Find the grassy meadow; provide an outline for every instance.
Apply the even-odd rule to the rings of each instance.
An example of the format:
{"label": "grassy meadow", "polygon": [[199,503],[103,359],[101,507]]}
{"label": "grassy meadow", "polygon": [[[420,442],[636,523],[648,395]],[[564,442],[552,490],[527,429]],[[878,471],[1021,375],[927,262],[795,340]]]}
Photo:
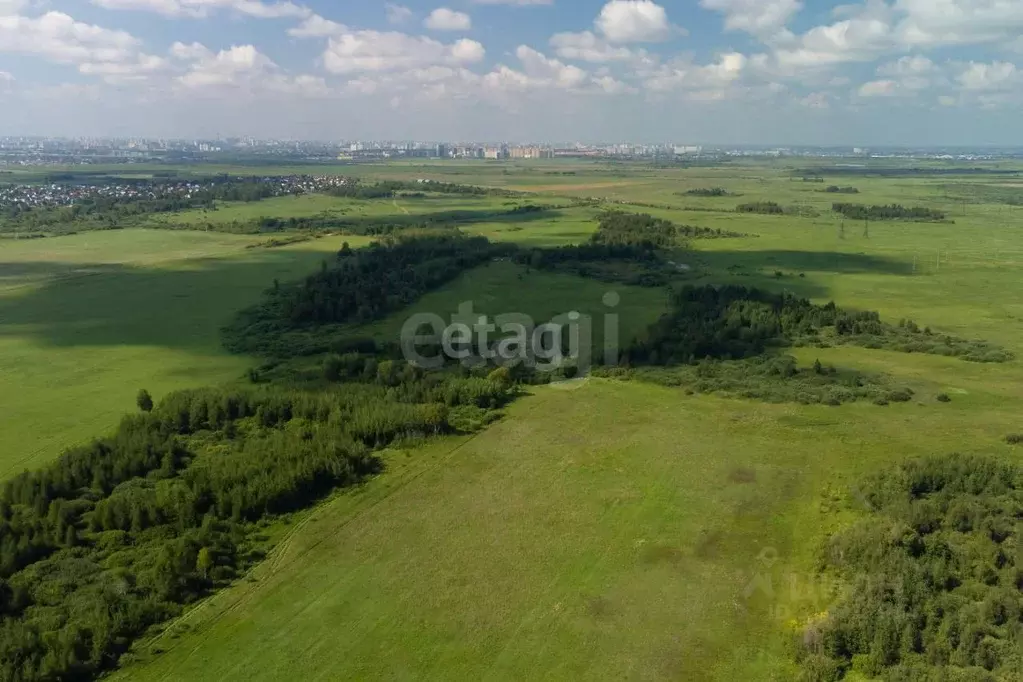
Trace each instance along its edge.
{"label": "grassy meadow", "polygon": [[[0,431],[4,447],[0,457],[0,478],[43,464],[64,448],[110,431],[125,412],[133,410],[136,391],[146,387],[155,397],[180,388],[235,380],[251,363],[250,359],[231,356],[221,348],[219,330],[239,308],[256,301],[274,278],[294,279],[314,269],[340,247],[341,238],[325,238],[278,249],[245,249],[259,239],[212,233],[142,230],[118,230],[47,239],[0,241]],[[362,238],[346,238],[354,244]]]}
{"label": "grassy meadow", "polygon": [[[701,396],[643,383],[592,379],[530,390],[484,433],[384,452],[384,473],[292,518],[284,539],[255,570],[134,647],[135,661],[112,675],[116,680],[439,679],[524,680],[787,680],[796,677],[788,638],[834,598],[814,583],[817,552],[825,538],[863,513],[854,488],[861,476],[914,456],[955,452],[992,454],[1021,462],[1021,451],[1003,442],[1005,434],[1023,432],[1023,364],[975,365],[950,358],[843,347],[793,350],[801,365],[823,362],[887,375],[893,383],[916,391],[912,402],[884,407],[860,403],[840,407],[783,405]],[[804,182],[795,167],[765,162],[689,168],[548,161],[532,163],[399,163],[338,168],[367,178],[432,179],[537,193],[533,201],[558,206],[539,217],[487,222],[486,211],[502,208],[508,199],[461,197],[361,201],[320,197],[293,197],[158,218],[174,224],[333,212],[401,221],[454,210],[480,210],[482,218],[459,225],[466,232],[537,247],[579,243],[594,231],[598,206],[569,205],[572,198],[602,197],[619,208],[749,236],[692,242],[691,282],[732,282],[785,290],[852,309],[877,310],[888,322],[908,317],[941,333],[988,340],[1023,355],[1023,208],[993,201],[992,185],[1016,192],[1018,177],[890,177],[827,175],[824,183]],[[6,447],[0,475],[53,458],[61,446],[103,432],[133,405],[135,391],[144,385],[158,395],[183,386],[231,381],[252,361],[221,351],[216,329],[273,281],[312,271],[343,239],[334,236],[279,249],[245,249],[257,239],[208,232],[127,230],[0,245],[0,427]],[[600,316],[605,284],[497,262],[475,269],[365,331],[394,341],[406,314],[419,311],[454,312],[459,302],[472,300],[478,313],[526,312],[542,319],[574,308]],[[830,212],[832,202],[924,206],[946,211],[951,222],[856,222]],[[618,287],[623,338],[639,333],[663,310],[666,291]],[[792,212],[778,216],[736,213],[736,204],[774,200]],[[724,187],[728,197],[697,197],[687,190]],[[859,194],[826,194],[826,185],[855,186]]]}

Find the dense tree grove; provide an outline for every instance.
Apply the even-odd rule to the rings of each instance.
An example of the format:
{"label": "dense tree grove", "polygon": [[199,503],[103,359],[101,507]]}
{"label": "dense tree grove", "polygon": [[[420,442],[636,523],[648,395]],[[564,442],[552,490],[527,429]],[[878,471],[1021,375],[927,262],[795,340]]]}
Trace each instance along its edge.
{"label": "dense tree grove", "polygon": [[736,211],[742,213],[753,213],[769,215],[777,215],[784,214],[785,210],[782,206],[775,202],[769,201],[762,201],[758,202],[752,202],[741,204],[736,207]]}
{"label": "dense tree grove", "polygon": [[322,270],[297,283],[280,286],[267,292],[263,302],[242,312],[225,331],[227,345],[231,350],[276,355],[290,355],[280,337],[283,332],[332,323],[360,323],[380,318],[413,302],[426,292],[495,257],[508,252],[507,248],[492,244],[484,237],[467,237],[458,232],[443,233],[409,234],[390,237],[357,251],[343,248],[332,267],[324,263]]}
{"label": "dense tree grove", "polygon": [[895,220],[928,221],[940,221],[946,219],[946,214],[939,210],[922,207],[906,207],[896,204],[881,206],[869,206],[861,204],[843,203],[834,203],[831,209],[849,219],[882,221]]}
{"label": "dense tree grove", "polygon": [[549,206],[533,204],[524,204],[503,209],[467,210],[453,210],[404,216],[383,215],[377,218],[357,217],[348,217],[344,215],[324,215],[304,217],[263,217],[242,225],[232,227],[232,232],[274,232],[299,230],[308,232],[339,231],[345,234],[371,236],[386,235],[413,228],[454,227],[461,223],[468,223],[507,220],[532,214],[541,214],[550,210]]}
{"label": "dense tree grove", "polygon": [[853,194],[858,194],[859,190],[855,187],[851,186],[845,186],[829,185],[824,191],[828,193]]}
{"label": "dense tree grove", "polygon": [[696,188],[686,191],[685,194],[690,196],[709,197],[720,197],[729,196],[729,192],[723,188],[717,187],[713,188]]}
{"label": "dense tree grove", "polygon": [[402,192],[430,192],[434,193],[479,196],[493,195],[498,196],[515,196],[519,194],[512,191],[428,180],[411,182],[387,180],[378,182],[371,185],[360,182],[350,183],[342,187],[332,189],[329,193],[335,196],[363,199],[390,198]]}
{"label": "dense tree grove", "polygon": [[840,309],[832,302],[825,305],[817,305],[789,294],[780,294],[739,286],[686,286],[673,296],[670,312],[651,328],[646,338],[630,347],[625,355],[629,362],[639,364],[692,364],[705,358],[720,359],[742,359],[762,354],[769,348],[798,344],[849,343],[868,347],[954,356],[977,362],[1005,362],[1013,357],[1011,353],[982,342],[974,342],[934,334],[928,329],[922,330],[912,321],[903,321],[897,326],[883,323],[876,312],[854,312]]}
{"label": "dense tree grove", "polygon": [[833,537],[821,564],[849,586],[843,598],[801,634],[799,647],[804,679],[810,682],[828,682],[845,678],[849,673],[890,682],[942,680],[994,681],[1023,680],[1023,469],[992,458],[954,455],[911,461],[875,476],[861,485],[871,516]]}
{"label": "dense tree grove", "polygon": [[687,248],[687,239],[707,239],[743,237],[748,235],[716,229],[687,225],[680,225],[646,214],[637,214],[614,211],[607,211],[598,219],[598,231],[589,239],[592,244],[612,246],[634,246],[647,251],[668,250],[679,248]]}
{"label": "dense tree grove", "polygon": [[171,394],[151,411],[124,418],[116,434],[70,450],[51,466],[13,478],[0,489],[0,681],[90,679],[113,664],[148,627],[178,613],[182,606],[231,581],[261,555],[252,521],[308,506],[333,488],[355,482],[380,468],[372,451],[397,439],[428,436],[460,428],[469,409],[481,414],[509,400],[511,383],[503,376],[424,375],[398,361],[381,362],[364,356],[356,379],[339,384],[289,388],[275,384],[247,388],[202,389]]}

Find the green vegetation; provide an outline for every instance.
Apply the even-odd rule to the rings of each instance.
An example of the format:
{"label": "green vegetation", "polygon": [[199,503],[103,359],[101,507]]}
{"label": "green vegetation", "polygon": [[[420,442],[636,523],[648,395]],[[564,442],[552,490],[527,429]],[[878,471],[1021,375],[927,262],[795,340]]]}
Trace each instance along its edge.
{"label": "green vegetation", "polygon": [[731,195],[728,191],[719,187],[714,188],[699,188],[691,189],[685,192],[685,195],[689,196],[710,197],[723,197]]}
{"label": "green vegetation", "polygon": [[859,190],[855,187],[851,186],[845,186],[829,185],[824,191],[828,193],[854,194],[858,194]]}
{"label": "green vegetation", "polygon": [[[977,529],[1016,523],[1017,492],[905,494],[904,470],[956,481],[956,464],[903,464],[934,453],[966,452],[964,470],[986,472],[1018,463],[1021,366],[1019,213],[999,201],[962,203],[926,177],[857,174],[865,206],[929,206],[958,220],[845,230],[822,184],[807,188],[783,161],[653,165],[547,160],[501,164],[409,162],[338,167],[331,171],[358,174],[362,188],[400,182],[391,196],[360,198],[308,194],[141,216],[143,224],[179,230],[105,232],[0,244],[0,345],[5,462],[36,470],[11,480],[2,586],[3,664],[15,659],[35,678],[87,679],[114,666],[117,679],[392,679],[401,677],[752,680],[815,678],[939,679],[946,661],[962,679],[1016,679],[1019,634],[1006,618],[1018,532],[998,543]],[[479,315],[518,311],[542,320],[573,309],[597,318],[620,314],[620,346],[657,352],[583,380],[537,387],[538,376],[484,367],[421,375],[393,351],[398,331],[411,312],[453,313],[467,300]],[[915,557],[896,533],[947,502],[936,533],[950,550]],[[716,187],[782,208],[785,218],[726,210],[711,196],[676,197],[680,187]],[[231,344],[252,341],[261,358],[229,356],[217,348],[216,329],[228,323]],[[960,577],[961,585],[939,593],[917,579],[933,567]],[[918,590],[891,595],[857,582],[863,570]],[[955,185],[1011,184],[1011,175],[961,172]],[[884,492],[867,515],[850,487]],[[391,235],[361,255],[359,234]],[[483,191],[442,193],[419,178]],[[235,228],[273,231],[256,238],[212,233]],[[222,170],[259,176],[283,172],[254,167]],[[957,505],[982,524],[964,531]],[[437,248],[391,251],[411,239]],[[898,643],[867,625],[876,616]],[[115,434],[116,416],[133,411]]]}
{"label": "green vegetation", "polygon": [[[219,331],[241,308],[254,304],[274,279],[288,282],[315,270],[324,259],[333,258],[343,239],[329,238],[272,249],[247,249],[253,238],[229,235],[157,230],[120,230],[95,232],[57,238],[0,242],[0,443],[0,479],[53,460],[61,450],[114,429],[123,413],[134,410],[137,390],[145,386],[157,400],[169,392],[184,388],[231,381],[244,373],[250,361],[224,351]],[[365,238],[345,237],[354,247],[365,243]]]}
{"label": "green vegetation", "polygon": [[785,208],[773,201],[761,201],[757,202],[752,202],[741,204],[736,207],[736,211],[742,213],[753,213],[767,215],[780,215],[785,213]]}
{"label": "green vegetation", "polygon": [[860,204],[842,203],[836,203],[832,205],[832,210],[850,219],[859,220],[873,220],[877,221],[890,220],[935,221],[944,221],[947,214],[938,210],[921,207],[912,207],[908,208],[897,204],[882,206],[868,206]]}
{"label": "green vegetation", "polygon": [[1023,567],[1019,551],[1023,502],[1023,469],[988,457],[946,456],[911,461],[870,479],[861,486],[872,516],[832,537],[824,559],[826,570],[836,572],[849,589],[822,620],[814,623],[803,633],[800,649],[804,680],[839,680],[850,670],[872,679],[895,680],[953,679],[991,681],[1023,678]]}

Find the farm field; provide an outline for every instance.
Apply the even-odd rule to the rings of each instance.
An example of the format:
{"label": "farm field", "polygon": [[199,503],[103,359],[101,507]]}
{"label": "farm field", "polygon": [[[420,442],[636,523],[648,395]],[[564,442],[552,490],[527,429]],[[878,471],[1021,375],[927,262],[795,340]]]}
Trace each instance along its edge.
{"label": "farm field", "polygon": [[[138,642],[112,680],[438,679],[789,680],[798,675],[791,644],[814,615],[828,611],[835,598],[814,586],[825,541],[867,513],[856,487],[863,477],[913,457],[958,452],[1023,464],[1023,450],[1004,439],[1023,429],[1023,207],[1014,205],[1014,176],[859,176],[836,172],[811,183],[791,164],[762,161],[692,169],[545,160],[537,163],[402,163],[342,166],[332,170],[369,179],[428,179],[528,192],[523,198],[442,196],[364,200],[308,195],[147,217],[146,224],[213,225],[213,231],[127,230],[0,244],[0,429],[5,441],[0,477],[53,458],[62,446],[108,431],[144,386],[158,398],[176,388],[234,382],[256,360],[223,351],[218,329],[273,282],[301,279],[346,242],[361,247],[369,238],[333,235],[277,249],[245,248],[267,237],[218,234],[216,225],[269,217],[333,215],[411,226],[457,212],[461,231],[532,248],[585,243],[604,209],[646,213],[681,224],[725,230],[740,236],[691,240],[679,284],[739,284],[790,293],[856,310],[876,310],[889,323],[908,318],[938,334],[989,341],[1017,354],[1001,365],[848,346],[785,349],[805,368],[820,363],[875,374],[913,393],[905,404],[780,405],[691,393],[633,380],[589,379],[526,389],[497,422],[475,435],[399,444],[383,452],[383,472],[306,510],[274,520],[288,528],[266,561]],[[621,338],[640,337],[666,308],[667,290],[601,282],[500,261],[477,266],[424,295],[407,308],[357,328],[357,334],[395,342],[407,315],[430,310],[447,319],[466,300],[480,313],[524,312],[541,321],[574,309],[601,319],[604,293],[618,292]],[[945,221],[852,221],[831,210],[834,202],[925,207],[946,212]],[[786,211],[778,215],[737,212],[737,204],[774,201]],[[528,203],[551,205],[544,211],[495,219],[493,213]],[[687,191],[719,187],[726,196],[695,196]],[[829,185],[856,187],[856,194],[824,192]]]}
{"label": "farm field", "polygon": [[[342,239],[325,238],[278,249],[245,249],[258,238],[179,231],[120,230],[46,239],[0,242],[0,425],[4,446],[0,459],[0,478],[43,464],[66,447],[108,432],[124,413],[134,409],[135,392],[144,387],[157,396],[179,388],[235,380],[251,364],[251,360],[232,356],[221,348],[219,329],[236,310],[254,301],[274,278],[289,279],[308,273],[340,246]],[[365,240],[346,238],[355,245]]]}

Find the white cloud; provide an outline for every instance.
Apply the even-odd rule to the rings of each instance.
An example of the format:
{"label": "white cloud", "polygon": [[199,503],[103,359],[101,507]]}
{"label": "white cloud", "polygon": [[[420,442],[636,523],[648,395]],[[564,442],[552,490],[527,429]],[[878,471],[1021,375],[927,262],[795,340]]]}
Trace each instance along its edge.
{"label": "white cloud", "polygon": [[169,49],[169,53],[173,58],[186,61],[196,61],[213,55],[213,53],[203,45],[197,42],[187,44],[180,42],[174,42]]}
{"label": "white cloud", "polygon": [[865,83],[858,89],[857,94],[862,97],[885,97],[897,95],[899,87],[896,81],[889,79],[878,80]]}
{"label": "white cloud", "polygon": [[583,84],[588,78],[588,73],[578,67],[563,63],[558,60],[548,58],[541,53],[522,44],[516,51],[516,55],[521,63],[526,74],[532,78],[541,80],[565,88],[575,88]]}
{"label": "white cloud", "polygon": [[877,68],[878,75],[887,77],[897,80],[899,89],[903,91],[917,91],[929,88],[933,85],[945,84],[946,79],[937,65],[927,57],[918,55],[916,56],[904,56],[896,61],[883,64]]}
{"label": "white cloud", "polygon": [[665,9],[650,0],[612,0],[604,6],[595,22],[598,31],[609,41],[615,43],[654,42],[666,40],[672,31]]}
{"label": "white cloud", "polygon": [[1018,0],[896,0],[894,9],[906,15],[897,26],[901,44],[909,46],[930,46],[997,42],[1018,36],[1023,29],[1023,3]]}
{"label": "white cloud", "polygon": [[976,91],[999,90],[1014,88],[1021,79],[1021,72],[1014,64],[1006,62],[983,63],[971,62],[962,67],[961,72],[956,76],[956,80],[965,90]]}
{"label": "white cloud", "polygon": [[751,65],[751,60],[741,53],[731,52],[719,55],[717,62],[705,65],[698,65],[684,59],[677,59],[661,66],[646,77],[643,87],[654,92],[664,92],[676,90],[702,91],[705,97],[718,98],[711,92],[723,92],[740,82]]}
{"label": "white cloud", "polygon": [[347,33],[331,38],[322,59],[325,67],[331,73],[340,74],[366,72],[400,71],[436,65],[454,66],[479,62],[485,57],[485,51],[482,44],[465,38],[449,45],[426,37],[418,37],[398,32],[382,32],[366,30]]}
{"label": "white cloud", "polygon": [[450,10],[452,9],[442,7],[432,11],[424,21],[424,26],[429,29],[440,31],[463,31],[471,29],[472,23],[470,16],[466,13]]}
{"label": "white cloud", "polygon": [[306,18],[299,26],[288,29],[288,34],[294,37],[325,37],[347,33],[350,30],[345,25],[326,19],[318,14],[314,14]]}
{"label": "white cloud", "polygon": [[946,95],[938,96],[938,101],[940,105],[948,107],[955,106],[959,101],[954,97]]}
{"label": "white cloud", "polygon": [[76,21],[68,15],[60,12],[49,12],[37,18],[18,16],[0,16],[0,52],[37,56],[53,62],[68,64],[115,62],[127,62],[137,58],[140,43],[136,38],[125,32]]}
{"label": "white cloud", "polygon": [[650,61],[647,53],[642,50],[633,50],[625,47],[612,45],[589,31],[577,33],[558,33],[551,37],[550,43],[559,57],[597,63],[603,63],[621,61]]}
{"label": "white cloud", "polygon": [[205,17],[217,10],[227,10],[249,16],[261,18],[304,17],[311,14],[310,10],[286,0],[279,2],[265,3],[258,0],[92,0],[93,4],[107,9],[147,11],[169,16]]}
{"label": "white cloud", "polygon": [[242,45],[223,50],[215,54],[208,50],[204,53],[197,52],[199,57],[187,73],[178,78],[179,83],[189,87],[224,86],[240,84],[247,80],[277,68],[273,61],[261,53],[253,45]]}
{"label": "white cloud", "polygon": [[79,71],[83,74],[102,77],[107,83],[125,83],[146,80],[153,74],[164,71],[170,66],[166,59],[151,55],[140,55],[132,62],[86,62],[79,65]]}
{"label": "white cloud", "polygon": [[401,24],[409,20],[413,15],[412,10],[407,7],[390,3],[386,3],[385,7],[387,22],[394,25]]}
{"label": "white cloud", "polygon": [[790,18],[803,7],[801,0],[701,0],[700,4],[703,8],[720,12],[725,15],[725,29],[743,31],[752,35],[767,38],[774,36],[784,29]]}

